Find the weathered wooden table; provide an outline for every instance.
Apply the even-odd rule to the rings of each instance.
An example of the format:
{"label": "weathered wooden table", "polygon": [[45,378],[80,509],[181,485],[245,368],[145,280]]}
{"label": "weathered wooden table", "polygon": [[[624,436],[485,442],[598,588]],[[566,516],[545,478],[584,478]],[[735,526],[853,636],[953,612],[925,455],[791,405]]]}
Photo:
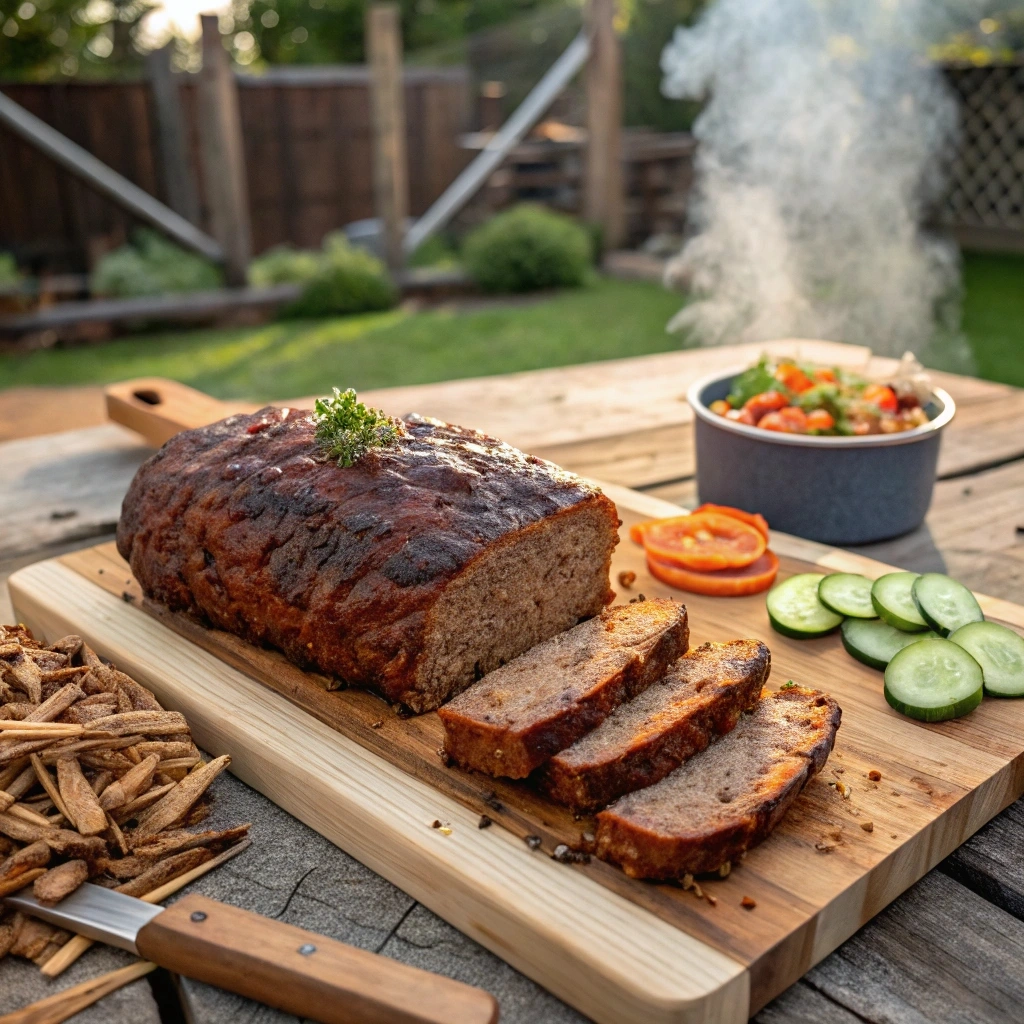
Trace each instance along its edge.
{"label": "weathered wooden table", "polygon": [[[759,1024],[799,1021],[825,1024],[1024,1021],[1024,800],[1013,805],[757,1016]],[[762,350],[759,346],[668,354],[499,377],[365,393],[363,397],[396,413],[413,410],[479,427],[588,476],[631,486],[687,506],[696,499],[690,416],[684,396],[690,382],[705,373],[750,362]],[[252,820],[254,844],[248,852],[195,884],[210,895],[487,988],[499,998],[505,1022],[579,1022],[582,1017],[239,781],[227,777],[219,784],[215,815],[223,823]],[[1024,597],[1024,391],[970,378],[936,374],[960,408],[944,439],[935,497],[926,525],[908,537],[860,549],[863,553],[913,570],[946,570],[977,590],[1018,601]],[[125,488],[149,450],[131,432],[109,425],[0,444],[0,582],[21,565],[112,536]],[[0,963],[0,1014],[122,963],[127,955],[97,947],[56,982],[46,983],[33,965],[8,958]],[[176,993],[165,980],[154,989],[166,1008],[178,995],[194,1024],[244,1020],[261,1022],[293,1019],[203,985],[182,980]],[[160,1018],[150,985],[143,979],[91,1008],[75,1020],[132,1024],[157,1024]],[[803,342],[802,355],[885,373],[888,364],[855,347]],[[5,587],[0,587],[0,622],[12,616]]]}

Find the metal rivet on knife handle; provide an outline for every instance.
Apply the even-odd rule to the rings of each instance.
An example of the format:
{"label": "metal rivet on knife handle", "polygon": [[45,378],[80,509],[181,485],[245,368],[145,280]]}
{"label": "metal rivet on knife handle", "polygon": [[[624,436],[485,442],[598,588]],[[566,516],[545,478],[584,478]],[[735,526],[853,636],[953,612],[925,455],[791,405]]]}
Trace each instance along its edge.
{"label": "metal rivet on knife handle", "polygon": [[205,912],[199,911],[194,911],[190,916],[191,921],[196,922],[201,922],[207,919],[207,915]]}
{"label": "metal rivet on knife handle", "polygon": [[308,956],[316,952],[317,947],[313,944],[308,943],[301,945],[298,949],[298,953],[304,956]]}

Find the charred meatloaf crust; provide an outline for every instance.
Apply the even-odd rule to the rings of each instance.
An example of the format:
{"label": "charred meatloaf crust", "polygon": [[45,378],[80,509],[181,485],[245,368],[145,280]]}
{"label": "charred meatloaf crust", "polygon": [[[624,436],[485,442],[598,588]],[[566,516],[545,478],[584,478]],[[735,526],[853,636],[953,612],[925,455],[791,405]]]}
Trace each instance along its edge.
{"label": "charred meatloaf crust", "polygon": [[756,704],[770,672],[770,650],[757,640],[738,640],[726,643],[706,643],[675,662],[664,675],[633,700],[620,706],[600,725],[571,746],[552,757],[540,770],[539,786],[549,797],[578,811],[595,810],[622,795],[655,784],[689,758],[705,749],[715,737],[733,730],[742,712]]}
{"label": "charred meatloaf crust", "polygon": [[651,787],[626,795],[598,815],[597,854],[603,859],[620,864],[628,875],[639,878],[666,879],[715,870],[767,837],[813,775],[820,771],[832,750],[841,717],[840,708],[830,696],[814,690],[795,688],[764,694],[751,713],[742,716],[734,730]]}
{"label": "charred meatloaf crust", "polygon": [[653,684],[688,647],[688,627],[685,607],[665,598],[619,606],[548,640],[486,676],[438,711],[445,729],[445,751],[457,764],[496,776],[523,778],[553,754],[569,746],[603,721],[616,707]]}
{"label": "charred meatloaf crust", "polygon": [[599,613],[609,599],[609,565],[619,526],[614,504],[597,489],[555,466],[478,432],[420,417],[406,417],[404,434],[395,446],[373,450],[346,469],[320,456],[309,411],[265,409],[177,435],[139,470],[123,503],[116,543],[148,597],[254,642],[280,648],[293,662],[371,689],[418,712],[433,709],[480,677],[551,636]]}

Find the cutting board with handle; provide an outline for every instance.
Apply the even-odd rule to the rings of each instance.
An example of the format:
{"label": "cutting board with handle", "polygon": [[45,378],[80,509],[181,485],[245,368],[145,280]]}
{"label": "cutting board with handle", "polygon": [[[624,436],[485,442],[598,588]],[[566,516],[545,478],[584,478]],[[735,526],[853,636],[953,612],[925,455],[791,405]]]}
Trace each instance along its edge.
{"label": "cutting board with handle", "polygon": [[[747,636],[762,639],[772,648],[772,686],[791,680],[828,690],[844,709],[835,752],[772,836],[723,878],[701,881],[699,890],[635,881],[601,861],[563,863],[567,849],[585,849],[594,825],[544,801],[522,783],[501,782],[443,766],[438,754],[442,732],[436,714],[401,720],[380,699],[358,690],[330,690],[328,680],[297,669],[273,652],[261,650],[148,603],[111,544],[21,569],[9,582],[19,617],[46,637],[77,631],[105,656],[152,688],[164,704],[187,714],[199,743],[213,753],[230,752],[237,775],[480,942],[598,1021],[742,1021],[799,977],[1024,791],[1024,701],[987,700],[966,719],[929,726],[897,715],[884,701],[881,675],[848,657],[837,635],[807,642],[782,638],[768,624],[763,597],[720,599],[671,591],[648,576],[641,550],[625,536],[629,525],[648,517],[680,513],[676,506],[609,484],[625,526],[611,574],[621,600],[638,595],[678,597],[688,605],[692,645]],[[890,568],[858,556],[781,535],[772,536],[785,575],[807,571],[857,571],[876,577]],[[982,597],[987,616],[1024,631],[1024,607]],[[631,571],[637,578],[628,590],[615,580]]]}

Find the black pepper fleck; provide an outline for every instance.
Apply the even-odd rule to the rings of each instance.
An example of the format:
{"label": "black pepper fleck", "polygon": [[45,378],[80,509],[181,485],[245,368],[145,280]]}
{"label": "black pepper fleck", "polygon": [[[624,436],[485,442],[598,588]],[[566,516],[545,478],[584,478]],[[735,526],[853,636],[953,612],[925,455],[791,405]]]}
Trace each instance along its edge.
{"label": "black pepper fleck", "polygon": [[537,850],[541,845],[541,838],[535,835],[529,835],[524,837],[524,841],[531,850]]}
{"label": "black pepper fleck", "polygon": [[484,829],[490,827],[493,823],[492,819],[485,814],[480,817],[478,824],[478,829]]}

